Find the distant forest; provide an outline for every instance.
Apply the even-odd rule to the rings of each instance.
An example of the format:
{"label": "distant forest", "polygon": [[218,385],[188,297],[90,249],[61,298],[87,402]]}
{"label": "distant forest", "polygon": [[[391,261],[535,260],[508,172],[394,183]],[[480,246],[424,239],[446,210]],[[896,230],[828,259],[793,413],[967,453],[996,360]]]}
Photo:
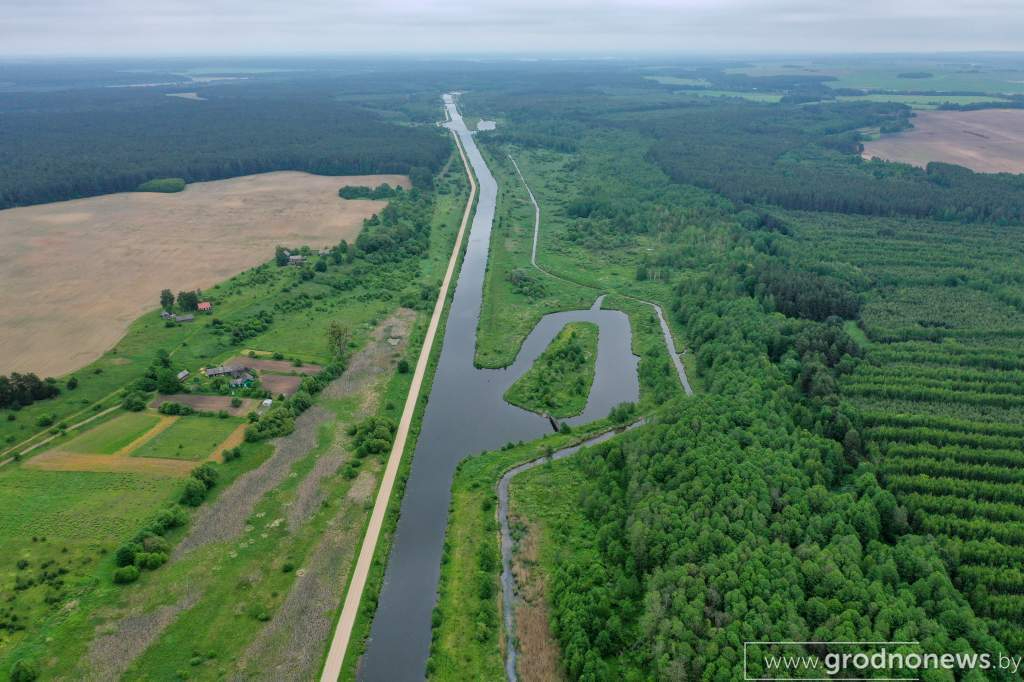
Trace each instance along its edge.
{"label": "distant forest", "polygon": [[784,106],[766,107],[740,103],[727,104],[713,103],[681,108],[665,114],[652,126],[659,143],[652,145],[650,155],[674,180],[715,190],[735,200],[752,203],[771,203],[794,209],[886,216],[899,215],[971,222],[1018,223],[1024,221],[1024,176],[977,174],[964,167],[932,162],[924,169],[884,162],[863,162],[857,157],[862,149],[857,129],[870,126],[903,127],[910,112],[906,106],[888,103],[824,104],[814,107]]}
{"label": "distant forest", "polygon": [[385,121],[378,112],[338,100],[322,88],[263,91],[237,86],[204,90],[204,101],[185,101],[156,92],[136,93],[83,91],[38,95],[38,107],[4,111],[0,124],[0,209],[130,190],[155,177],[178,177],[194,182],[279,170],[297,170],[320,174],[399,173],[428,178],[450,155],[450,141],[434,126]]}

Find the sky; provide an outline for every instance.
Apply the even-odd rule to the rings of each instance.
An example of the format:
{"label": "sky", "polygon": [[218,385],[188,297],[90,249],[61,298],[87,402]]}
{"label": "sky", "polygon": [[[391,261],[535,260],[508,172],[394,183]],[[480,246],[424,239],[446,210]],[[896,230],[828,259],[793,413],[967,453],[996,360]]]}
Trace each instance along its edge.
{"label": "sky", "polygon": [[0,0],[0,55],[84,55],[88,56],[222,54],[511,54],[528,55],[578,53],[596,56],[635,53],[723,54],[982,51],[1024,51],[1024,0],[373,0],[358,2],[347,0]]}

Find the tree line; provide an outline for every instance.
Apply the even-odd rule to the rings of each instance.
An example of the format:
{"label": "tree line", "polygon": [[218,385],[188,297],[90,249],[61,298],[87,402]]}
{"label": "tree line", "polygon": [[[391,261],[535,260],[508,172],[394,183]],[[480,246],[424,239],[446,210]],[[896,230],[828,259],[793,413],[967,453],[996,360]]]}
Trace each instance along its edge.
{"label": "tree line", "polygon": [[56,108],[6,112],[0,119],[0,193],[0,209],[136,189],[153,178],[180,178],[189,183],[278,170],[296,170],[327,175],[382,173],[413,174],[422,184],[450,155],[450,140],[432,126],[393,125],[364,108],[338,102],[322,93],[294,90],[289,97],[220,96],[200,103],[164,99],[159,104],[126,108]]}

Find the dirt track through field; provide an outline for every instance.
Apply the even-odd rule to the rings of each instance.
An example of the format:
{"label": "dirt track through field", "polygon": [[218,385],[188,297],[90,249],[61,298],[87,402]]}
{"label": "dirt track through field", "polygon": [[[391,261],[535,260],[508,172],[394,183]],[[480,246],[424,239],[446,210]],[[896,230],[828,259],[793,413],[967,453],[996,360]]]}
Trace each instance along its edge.
{"label": "dirt track through field", "polygon": [[863,155],[866,159],[874,157],[922,166],[931,161],[945,162],[964,166],[979,172],[1001,172],[1024,173],[1024,109],[987,109],[975,111],[921,111],[913,119],[914,129],[902,133],[883,135],[880,139],[865,143]]}
{"label": "dirt track through field", "polygon": [[277,172],[189,185],[182,194],[123,193],[0,211],[0,349],[0,373],[33,371],[42,376],[63,374],[85,365],[114,345],[134,319],[157,305],[160,289],[182,290],[207,287],[271,258],[276,244],[323,246],[356,237],[363,219],[385,206],[383,201],[339,199],[337,189],[348,184],[374,186],[384,182],[409,186],[405,176],[385,175],[330,177],[294,172]]}

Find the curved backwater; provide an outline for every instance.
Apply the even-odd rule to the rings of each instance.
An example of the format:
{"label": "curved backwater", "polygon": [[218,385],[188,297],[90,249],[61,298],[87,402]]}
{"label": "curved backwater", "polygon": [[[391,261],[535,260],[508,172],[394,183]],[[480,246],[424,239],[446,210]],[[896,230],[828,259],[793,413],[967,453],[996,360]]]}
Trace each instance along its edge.
{"label": "curved backwater", "polygon": [[361,680],[392,682],[424,679],[431,638],[431,613],[435,604],[452,481],[456,465],[467,456],[514,441],[535,439],[553,430],[547,418],[506,403],[501,396],[528,368],[568,322],[583,321],[599,325],[599,338],[595,377],[584,413],[567,422],[579,425],[606,416],[615,404],[638,401],[637,357],[632,354],[629,319],[623,312],[601,309],[599,297],[591,309],[555,313],[543,317],[525,340],[514,363],[505,370],[476,369],[473,364],[490,237],[498,187],[450,95],[443,96],[450,119],[447,125],[460,139],[478,181],[479,197],[443,340],[443,344],[401,508],[401,513],[366,651],[357,674]]}

